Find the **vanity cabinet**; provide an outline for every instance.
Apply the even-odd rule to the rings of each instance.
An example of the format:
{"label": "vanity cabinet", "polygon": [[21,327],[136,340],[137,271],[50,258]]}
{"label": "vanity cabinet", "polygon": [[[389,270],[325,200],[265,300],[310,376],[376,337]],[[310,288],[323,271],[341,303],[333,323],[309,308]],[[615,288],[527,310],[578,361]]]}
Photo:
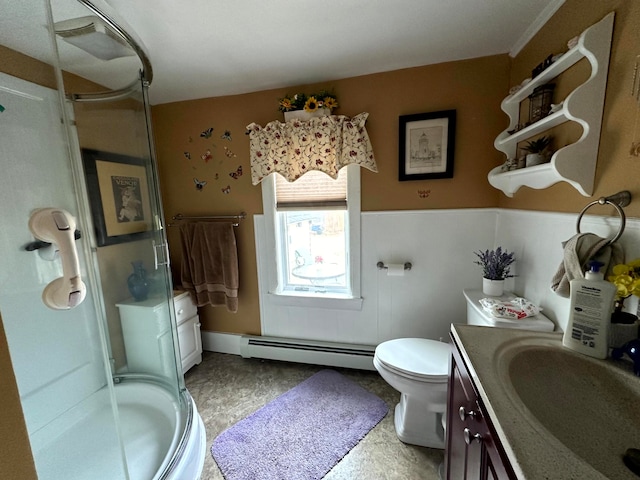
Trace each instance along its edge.
{"label": "vanity cabinet", "polygon": [[[577,44],[520,89],[503,100],[501,108],[510,118],[509,127],[497,137],[494,143],[495,148],[505,154],[508,159],[517,159],[518,144],[561,124],[570,121],[577,122],[583,129],[581,137],[574,143],[559,148],[552,156],[549,163],[502,172],[502,166],[494,168],[488,175],[489,183],[510,197],[523,185],[536,189],[543,189],[561,181],[568,182],[584,196],[592,196],[598,152],[614,18],[613,12],[586,30],[579,36]],[[564,99],[559,110],[515,132],[520,120],[520,104],[537,88],[559,76],[583,58],[589,62],[591,70],[589,78],[570,92]],[[557,98],[555,103],[561,104]]]}
{"label": "vanity cabinet", "polygon": [[[176,359],[174,355],[173,336],[171,335],[169,305],[164,298],[150,298],[140,302],[130,299],[116,305],[119,309],[128,367],[131,373],[146,373],[170,377],[175,376],[175,367]],[[176,317],[181,369],[182,373],[202,361],[202,345],[199,319],[196,306],[187,292],[176,291],[173,300]]]}
{"label": "vanity cabinet", "polygon": [[450,366],[448,407],[447,411],[445,465],[447,480],[508,480],[517,478],[509,463],[477,391],[469,372],[455,343],[452,338],[452,356]]}

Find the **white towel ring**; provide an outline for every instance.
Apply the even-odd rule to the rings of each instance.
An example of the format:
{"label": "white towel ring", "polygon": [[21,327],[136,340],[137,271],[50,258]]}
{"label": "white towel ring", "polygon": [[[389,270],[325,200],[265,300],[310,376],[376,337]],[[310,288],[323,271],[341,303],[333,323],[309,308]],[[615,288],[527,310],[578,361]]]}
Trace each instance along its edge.
{"label": "white towel ring", "polygon": [[576,226],[577,234],[581,233],[580,228],[580,222],[585,212],[591,207],[595,205],[603,205],[608,204],[614,207],[620,217],[620,226],[617,233],[607,242],[607,245],[614,243],[619,239],[624,231],[626,223],[626,217],[622,207],[629,205],[631,200],[631,195],[629,191],[623,191],[608,197],[601,197],[597,200],[586,205],[579,214],[577,219]]}

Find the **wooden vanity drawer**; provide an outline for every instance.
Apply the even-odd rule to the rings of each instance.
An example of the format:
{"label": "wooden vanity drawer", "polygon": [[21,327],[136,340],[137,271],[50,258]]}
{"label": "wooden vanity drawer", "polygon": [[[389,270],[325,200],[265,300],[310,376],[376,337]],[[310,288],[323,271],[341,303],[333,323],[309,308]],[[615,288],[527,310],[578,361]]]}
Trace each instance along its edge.
{"label": "wooden vanity drawer", "polygon": [[176,315],[177,325],[181,325],[185,321],[191,318],[197,314],[197,307],[192,301],[188,292],[185,291],[181,292],[179,291],[174,293],[174,304]]}

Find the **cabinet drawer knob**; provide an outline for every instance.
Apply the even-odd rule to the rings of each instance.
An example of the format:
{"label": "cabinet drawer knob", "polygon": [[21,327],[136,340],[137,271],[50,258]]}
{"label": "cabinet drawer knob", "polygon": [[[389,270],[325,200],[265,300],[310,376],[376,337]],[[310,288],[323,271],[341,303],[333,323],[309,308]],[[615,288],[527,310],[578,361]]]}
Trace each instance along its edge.
{"label": "cabinet drawer knob", "polygon": [[465,406],[461,406],[459,409],[459,416],[462,421],[464,421],[465,420],[467,416],[473,418],[477,417],[477,412],[473,411],[474,410],[466,411]]}
{"label": "cabinet drawer knob", "polygon": [[472,434],[469,428],[465,428],[463,431],[464,438],[465,444],[469,445],[473,442],[481,443],[482,441],[482,436],[480,433]]}
{"label": "cabinet drawer knob", "polygon": [[177,313],[179,315],[183,314],[184,313],[184,309],[179,309]]}

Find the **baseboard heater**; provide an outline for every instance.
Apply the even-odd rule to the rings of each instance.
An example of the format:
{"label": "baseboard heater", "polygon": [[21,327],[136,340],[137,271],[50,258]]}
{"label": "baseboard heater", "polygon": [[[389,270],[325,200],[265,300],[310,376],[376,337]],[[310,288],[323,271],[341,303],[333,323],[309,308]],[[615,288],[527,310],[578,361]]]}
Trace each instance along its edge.
{"label": "baseboard heater", "polygon": [[259,358],[339,367],[370,370],[375,370],[373,363],[373,358],[375,351],[375,346],[356,345],[274,337],[252,336],[240,336],[240,355],[245,358]]}

